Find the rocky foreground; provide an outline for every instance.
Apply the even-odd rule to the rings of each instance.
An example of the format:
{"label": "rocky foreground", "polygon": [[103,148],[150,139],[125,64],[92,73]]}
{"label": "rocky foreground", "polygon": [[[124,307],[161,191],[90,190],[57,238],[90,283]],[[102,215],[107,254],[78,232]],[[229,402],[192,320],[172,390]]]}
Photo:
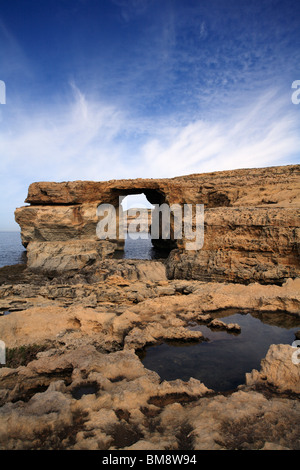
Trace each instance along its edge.
{"label": "rocky foreground", "polygon": [[300,413],[300,397],[299,365],[291,361],[296,349],[287,344],[272,345],[261,364],[261,368],[246,375],[244,383],[231,392],[218,393],[192,377],[187,383],[181,380],[162,381],[158,374],[145,368],[136,353],[147,345],[167,340],[203,341],[202,333],[188,328],[195,321],[214,327],[239,329],[239,325],[221,325],[217,313],[224,309],[246,311],[267,312],[275,317],[277,312],[284,312],[287,317],[300,317],[300,279],[287,279],[280,285],[265,285],[254,283],[247,285],[167,278],[165,263],[158,261],[111,260],[103,260],[96,268],[87,267],[81,270],[53,276],[31,271],[25,266],[0,268],[0,323],[1,339],[7,346],[7,364],[0,369],[0,449],[96,449],[103,450],[124,449],[165,450],[176,449],[191,450],[264,449],[300,449],[299,417]]}
{"label": "rocky foreground", "polygon": [[[6,343],[7,362],[0,370],[0,449],[136,449],[153,450],[300,449],[300,381],[297,348],[291,344],[272,344],[259,369],[247,372],[244,380],[237,389],[221,394],[196,379],[165,381],[155,372],[145,368],[138,355],[146,346],[172,340],[183,343],[207,341],[200,328],[192,328],[194,323],[238,335],[241,325],[221,321],[223,311],[253,312],[257,315],[268,312],[269,322],[276,324],[276,313],[281,312],[288,319],[300,318],[300,164],[279,167],[235,170],[191,175],[168,179],[144,179],[109,181],[38,182],[30,185],[25,205],[14,212],[21,229],[21,239],[27,251],[27,265],[0,268],[0,340]],[[125,244],[119,232],[123,213],[119,203],[126,195],[144,193],[151,205],[204,206],[204,242],[201,249],[188,249],[189,236],[184,230],[182,238],[175,236],[178,213],[170,222],[170,239],[164,240],[161,232],[153,243],[168,249],[169,255],[164,260],[150,261],[118,259],[117,255]],[[108,203],[116,215],[115,238],[99,239],[97,232],[99,221],[98,207]],[[190,222],[192,227],[198,226],[194,215]]]}

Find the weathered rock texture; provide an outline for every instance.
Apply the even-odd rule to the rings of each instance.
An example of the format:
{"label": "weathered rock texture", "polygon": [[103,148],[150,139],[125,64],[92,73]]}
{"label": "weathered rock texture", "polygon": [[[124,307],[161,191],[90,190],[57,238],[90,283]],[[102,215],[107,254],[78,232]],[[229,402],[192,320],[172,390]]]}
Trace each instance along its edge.
{"label": "weathered rock texture", "polygon": [[20,226],[23,244],[27,247],[29,268],[55,272],[78,269],[91,265],[101,265],[102,260],[111,257],[115,249],[121,249],[118,240],[101,241],[97,238],[96,229],[99,218],[96,213],[99,204],[108,203],[118,207],[120,197],[143,192],[152,204],[204,204],[205,215],[204,242],[203,249],[196,251],[186,250],[186,240],[175,240],[175,246],[166,262],[167,278],[191,279],[215,281],[282,283],[285,279],[299,277],[300,209],[300,165],[239,170],[190,175],[169,179],[151,179],[117,180],[105,182],[81,181],[56,183],[44,182],[30,184],[26,202],[31,205],[17,209],[15,213],[16,220]]}
{"label": "weathered rock texture", "polygon": [[[204,340],[202,332],[189,326],[195,321],[210,328],[225,328],[225,323],[219,319],[234,309],[240,312],[257,312],[266,322],[274,324],[280,311],[286,318],[286,328],[300,319],[300,279],[290,280],[281,285],[210,283],[194,280],[167,280],[162,263],[151,261],[107,260],[100,270],[84,268],[79,272],[69,272],[53,277],[27,269],[17,272],[14,268],[9,276],[8,268],[0,268],[0,311],[8,313],[0,316],[1,339],[6,343],[8,363],[0,369],[0,449],[25,449],[162,450],[298,449],[300,440],[299,364],[293,364],[292,359],[295,349],[289,344],[272,345],[259,370],[254,370],[246,374],[244,383],[230,393],[216,393],[197,379],[165,381],[155,372],[145,368],[136,353],[138,349],[167,340],[194,341],[200,342]],[[228,336],[232,327],[227,323]]]}
{"label": "weathered rock texture", "polygon": [[[207,450],[246,449],[299,450],[299,401],[287,399],[281,396],[267,397],[254,390],[240,390],[227,397],[213,394],[198,380],[162,382],[157,374],[144,368],[133,351],[122,351],[104,355],[92,346],[83,346],[74,351],[48,351],[40,353],[38,359],[19,369],[2,369],[0,377],[2,392],[1,399],[7,401],[0,409],[0,445],[5,449],[36,449],[113,450],[117,449],[132,450]],[[92,391],[78,399],[78,392],[86,386]]]}
{"label": "weathered rock texture", "polygon": [[[272,344],[257,370],[248,371],[238,387],[228,392],[216,392],[197,379],[166,381],[143,365],[138,355],[145,347],[171,341],[203,343],[208,330],[231,339],[243,334],[243,326],[222,320],[234,312],[250,314],[266,323],[298,330],[300,317],[299,241],[300,165],[292,166],[222,172],[157,180],[129,180],[102,182],[35,183],[30,186],[26,201],[29,205],[16,210],[16,220],[21,225],[23,245],[27,247],[27,265],[0,268],[0,338],[7,347],[7,363],[0,367],[0,449],[156,450],[300,449],[299,363],[293,359],[298,354],[292,337],[291,344]],[[96,234],[98,204],[107,203],[119,206],[119,197],[143,192],[152,204],[205,204],[204,246],[200,251],[186,251],[186,240],[176,240],[168,259],[152,261],[113,258],[114,251],[122,249],[122,240],[99,240]]]}

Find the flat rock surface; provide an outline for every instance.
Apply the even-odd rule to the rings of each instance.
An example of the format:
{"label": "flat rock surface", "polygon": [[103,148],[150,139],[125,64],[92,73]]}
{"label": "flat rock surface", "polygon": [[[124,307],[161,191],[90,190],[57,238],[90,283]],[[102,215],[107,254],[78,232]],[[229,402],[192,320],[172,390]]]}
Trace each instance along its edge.
{"label": "flat rock surface", "polygon": [[[215,327],[226,328],[214,315],[222,309],[257,310],[275,315],[279,311],[292,316],[300,315],[300,280],[289,280],[281,286],[253,284],[246,285],[180,280],[167,280],[165,276],[151,280],[152,267],[149,271],[144,267],[142,278],[133,275],[139,263],[131,265],[132,271],[118,260],[105,274],[105,269],[62,275],[55,278],[35,274],[29,270],[12,269],[0,286],[0,307],[2,312],[11,308],[10,313],[0,317],[1,339],[5,341],[10,362],[0,368],[0,449],[129,449],[133,450],[194,449],[299,449],[299,365],[290,361],[295,349],[290,345],[272,345],[258,370],[254,370],[245,377],[245,384],[230,393],[217,393],[196,379],[162,381],[157,373],[145,368],[135,352],[141,348],[166,340],[203,341],[202,333],[187,328],[190,323],[202,317],[203,323],[215,322]],[[15,354],[12,360],[10,350]]]}
{"label": "flat rock surface", "polygon": [[[277,314],[283,315],[288,329],[300,316],[300,164],[274,167],[214,172],[167,179],[141,179],[105,181],[37,182],[30,185],[25,206],[15,210],[15,218],[21,229],[22,241],[27,250],[27,265],[0,268],[0,345],[5,344],[6,361],[0,368],[0,449],[167,450],[300,450],[299,356],[296,344],[271,344],[260,365],[245,373],[245,380],[233,390],[218,392],[195,378],[166,380],[144,366],[140,358],[146,347],[173,341],[181,345],[208,341],[198,327],[202,325],[204,331],[235,340],[244,333],[237,322],[226,323],[221,315],[223,311],[268,315],[267,325],[276,325]],[[169,256],[155,261],[119,259],[117,255],[125,243],[119,233],[101,240],[96,233],[99,220],[97,209],[100,204],[109,204],[116,208],[117,229],[120,218],[119,201],[125,195],[144,193],[151,204],[204,205],[204,242],[200,249],[190,251],[188,233],[178,240],[154,240],[168,248]],[[195,216],[189,221],[195,227]]]}

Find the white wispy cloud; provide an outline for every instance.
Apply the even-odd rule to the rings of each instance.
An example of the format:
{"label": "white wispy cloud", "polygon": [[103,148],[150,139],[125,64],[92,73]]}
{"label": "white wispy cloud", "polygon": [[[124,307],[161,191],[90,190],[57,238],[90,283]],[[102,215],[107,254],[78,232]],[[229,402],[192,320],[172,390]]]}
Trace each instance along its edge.
{"label": "white wispy cloud", "polygon": [[[11,123],[0,130],[1,138],[0,144],[1,164],[2,170],[11,170],[16,165],[14,173],[21,170],[24,175],[46,179],[66,178],[69,174],[74,176],[78,172],[87,176],[90,171],[87,166],[93,148],[93,158],[98,159],[99,168],[105,159],[106,152],[112,152],[112,142],[124,124],[124,119],[119,111],[112,106],[104,105],[100,102],[88,102],[82,93],[72,84],[73,93],[73,102],[51,109],[38,110],[32,115],[16,112],[15,119],[11,118]],[[110,155],[111,160],[114,155]]]}
{"label": "white wispy cloud", "polygon": [[288,105],[283,98],[278,97],[275,91],[271,90],[258,97],[256,101],[235,110],[232,114],[213,122],[198,120],[177,129],[165,130],[165,138],[154,138],[149,140],[142,149],[143,159],[151,171],[151,175],[155,174],[154,168],[158,168],[161,175],[166,177],[184,174],[240,168],[259,167],[296,162],[297,156],[299,158],[300,138],[299,133],[299,114],[296,109]]}
{"label": "white wispy cloud", "polygon": [[261,167],[295,162],[300,145],[298,108],[273,90],[264,93],[250,103],[232,109],[212,122],[194,118],[190,123],[187,117],[181,122],[174,118],[156,121],[139,118],[115,107],[105,104],[97,98],[89,99],[74,84],[70,84],[73,91],[72,101],[48,110],[42,109],[27,115],[17,112],[14,119],[0,128],[0,159],[3,217],[12,218],[15,207],[21,205],[26,197],[28,185],[34,181],[100,180],[143,177],[170,177],[193,173],[250,167]]}

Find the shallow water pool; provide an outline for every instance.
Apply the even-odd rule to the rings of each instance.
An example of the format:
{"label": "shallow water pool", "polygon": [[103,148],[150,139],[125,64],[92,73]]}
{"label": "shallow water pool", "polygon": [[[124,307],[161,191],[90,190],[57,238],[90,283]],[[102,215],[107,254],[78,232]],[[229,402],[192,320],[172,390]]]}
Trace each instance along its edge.
{"label": "shallow water pool", "polygon": [[292,344],[295,339],[295,334],[300,328],[300,319],[287,314],[280,314],[274,313],[266,314],[250,313],[246,314],[238,313],[228,315],[224,312],[217,317],[226,323],[238,323],[242,329],[239,334],[228,333],[227,331],[213,330],[202,324],[194,323],[190,325],[189,329],[201,331],[207,340],[197,343],[193,342],[189,343],[165,342],[159,345],[146,347],[139,356],[145,367],[158,373],[162,380],[170,380],[181,379],[187,381],[192,377],[196,378],[215,391],[225,391],[234,390],[237,386],[245,383],[245,373],[250,372],[254,369],[260,370],[260,362],[265,356],[271,344]]}

